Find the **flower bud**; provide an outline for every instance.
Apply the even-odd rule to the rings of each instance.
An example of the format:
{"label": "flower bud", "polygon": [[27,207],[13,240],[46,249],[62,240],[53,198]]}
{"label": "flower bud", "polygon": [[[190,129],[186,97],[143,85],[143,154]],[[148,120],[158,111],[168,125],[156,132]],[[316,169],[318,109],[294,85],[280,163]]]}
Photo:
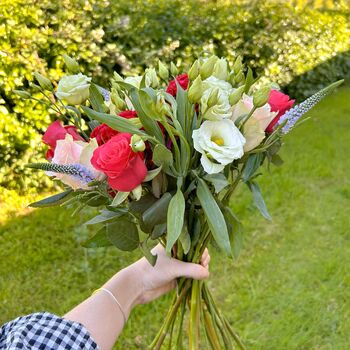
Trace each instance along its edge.
{"label": "flower bud", "polygon": [[80,73],[76,75],[71,75],[62,77],[58,85],[57,90],[55,94],[57,98],[65,100],[68,104],[72,105],[81,104],[86,101],[89,97],[89,90],[91,78]]}
{"label": "flower bud", "polygon": [[190,87],[188,91],[188,100],[193,103],[198,102],[199,102],[203,94],[203,87],[202,80],[200,76],[198,76],[193,82]]}
{"label": "flower bud", "polygon": [[116,89],[112,89],[111,98],[112,103],[116,106],[116,108],[120,111],[124,110],[126,107],[125,101],[120,97]]}
{"label": "flower bud", "polygon": [[35,72],[34,75],[35,77],[42,89],[50,91],[54,90],[52,84],[50,80],[39,73],[37,72]]}
{"label": "flower bud", "polygon": [[26,92],[28,91],[18,90],[13,90],[14,93],[20,97],[24,99],[29,99],[31,97],[30,93]]}
{"label": "flower bud", "polygon": [[200,69],[200,65],[198,60],[196,60],[191,67],[188,73],[188,76],[191,81],[194,81],[199,74]]}
{"label": "flower bud", "polygon": [[158,70],[159,76],[162,78],[160,79],[167,80],[169,77],[169,72],[165,64],[163,64],[159,59],[158,66]]}
{"label": "flower bud", "polygon": [[231,93],[229,97],[229,101],[231,105],[232,106],[233,106],[240,101],[244,92],[245,86],[243,85],[238,88],[232,93]]}
{"label": "flower bud", "polygon": [[130,146],[134,152],[143,152],[145,149],[146,148],[145,143],[142,139],[141,136],[135,134],[131,136]]}
{"label": "flower bud", "polygon": [[220,59],[218,59],[214,66],[213,72],[212,75],[221,80],[225,80],[225,82],[228,78],[228,65],[226,59],[222,58]]}
{"label": "flower bud", "polygon": [[170,64],[170,69],[171,75],[175,77],[176,76],[178,75],[178,70],[176,66],[172,61]]}
{"label": "flower bud", "polygon": [[154,88],[157,88],[159,85],[159,80],[155,69],[153,68],[147,68],[145,72],[146,78],[147,79],[148,77],[150,84],[150,86]]}
{"label": "flower bud", "polygon": [[217,104],[218,104],[218,100],[219,90],[218,88],[214,88],[211,92],[208,99],[207,103],[207,107],[209,108]]}
{"label": "flower bud", "polygon": [[269,85],[265,86],[264,86],[256,91],[253,95],[253,101],[254,107],[258,108],[264,106],[268,101],[271,89],[271,86]]}
{"label": "flower bud", "polygon": [[156,108],[155,106],[156,112],[157,114],[162,116],[166,115],[170,115],[172,113],[170,107],[170,106],[165,100],[164,95],[160,92],[157,93],[156,104]]}
{"label": "flower bud", "polygon": [[239,84],[243,82],[245,78],[244,74],[241,70],[238,74],[236,74],[234,79],[235,81],[235,83]]}
{"label": "flower bud", "polygon": [[238,56],[235,61],[234,66],[233,64],[233,69],[235,73],[236,74],[237,74],[242,71],[243,67],[242,61],[242,57],[240,56]]}
{"label": "flower bud", "polygon": [[72,74],[76,74],[80,72],[79,64],[78,64],[76,60],[65,54],[63,54],[63,58],[66,66],[70,73],[71,72]]}
{"label": "flower bud", "polygon": [[218,60],[218,57],[214,55],[210,57],[201,65],[200,72],[202,79],[205,79],[212,75],[214,68],[215,65]]}

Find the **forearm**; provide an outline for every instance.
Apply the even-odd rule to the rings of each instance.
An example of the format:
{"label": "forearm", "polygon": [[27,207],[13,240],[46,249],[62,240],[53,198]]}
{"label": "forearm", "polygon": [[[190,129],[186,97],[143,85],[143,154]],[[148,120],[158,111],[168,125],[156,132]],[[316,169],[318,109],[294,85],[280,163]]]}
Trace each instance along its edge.
{"label": "forearm", "polygon": [[100,350],[108,350],[112,348],[124,326],[124,319],[123,312],[127,320],[133,307],[139,303],[142,288],[133,270],[133,264],[127,268],[122,270],[115,275],[106,283],[101,287],[110,291],[118,301],[122,309],[122,312],[119,306],[110,294],[104,291],[100,291],[91,296],[73,309],[63,317],[73,321],[78,322],[84,325],[98,345]]}

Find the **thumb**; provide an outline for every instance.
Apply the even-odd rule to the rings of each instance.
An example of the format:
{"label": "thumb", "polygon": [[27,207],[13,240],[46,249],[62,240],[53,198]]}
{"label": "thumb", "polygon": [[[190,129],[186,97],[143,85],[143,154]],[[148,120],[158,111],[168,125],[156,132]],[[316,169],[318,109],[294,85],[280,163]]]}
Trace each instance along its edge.
{"label": "thumb", "polygon": [[209,273],[208,269],[199,264],[185,262],[177,260],[175,260],[175,269],[176,278],[179,277],[185,277],[194,279],[199,280],[205,279],[209,277]]}

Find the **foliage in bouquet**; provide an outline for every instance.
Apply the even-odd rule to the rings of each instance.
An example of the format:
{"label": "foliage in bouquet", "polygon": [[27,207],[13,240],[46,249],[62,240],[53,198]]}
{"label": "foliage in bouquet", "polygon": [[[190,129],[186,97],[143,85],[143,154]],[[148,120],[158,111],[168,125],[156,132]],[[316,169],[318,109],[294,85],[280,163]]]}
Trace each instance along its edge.
{"label": "foliage in bouquet", "polygon": [[[277,86],[266,85],[254,77],[251,69],[243,66],[241,56],[231,65],[226,59],[213,56],[196,60],[187,73],[180,74],[174,64],[166,65],[160,61],[157,68],[147,68],[143,75],[123,78],[115,72],[109,89],[102,88],[80,72],[77,62],[65,55],[66,63],[69,73],[61,79],[56,87],[45,77],[37,73],[36,78],[44,95],[59,118],[49,126],[43,137],[43,142],[48,146],[46,157],[49,163],[30,163],[27,167],[45,170],[49,176],[61,181],[67,187],[64,192],[32,204],[33,207],[76,204],[76,212],[87,206],[104,208],[86,224],[98,226],[98,232],[84,243],[84,247],[100,247],[113,245],[122,250],[129,251],[140,248],[151,264],[155,265],[157,257],[152,254],[153,241],[163,244],[168,254],[185,261],[197,262],[206,246],[211,242],[229,256],[238,255],[240,246],[240,222],[229,206],[230,200],[238,183],[243,182],[252,193],[254,203],[264,217],[271,219],[256,180],[263,163],[281,165],[282,161],[278,154],[283,136],[299,123],[304,114],[337,86],[341,83],[334,83],[293,108],[294,101],[280,91]],[[200,319],[204,322],[206,336],[213,349],[232,348],[231,338],[243,349],[242,343],[218,310],[206,285],[184,279],[179,281],[178,292],[164,324],[151,347],[159,349],[167,333],[173,333],[175,321],[181,308],[177,344],[182,344],[181,333],[187,299],[190,306],[189,349],[198,349],[200,342]],[[24,91],[16,91],[18,95],[28,99],[32,96]]]}

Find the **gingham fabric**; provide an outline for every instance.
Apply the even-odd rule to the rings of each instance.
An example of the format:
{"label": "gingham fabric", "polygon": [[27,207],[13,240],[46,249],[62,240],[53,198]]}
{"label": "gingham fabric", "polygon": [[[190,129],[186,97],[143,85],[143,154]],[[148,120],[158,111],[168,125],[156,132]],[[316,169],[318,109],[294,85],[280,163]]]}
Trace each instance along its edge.
{"label": "gingham fabric", "polygon": [[36,313],[18,318],[3,325],[0,329],[0,350],[25,350],[29,349],[52,350],[78,350],[83,349],[85,350],[98,349],[97,345],[93,340],[85,328],[81,324],[64,319],[52,314],[46,312],[44,313]]}

